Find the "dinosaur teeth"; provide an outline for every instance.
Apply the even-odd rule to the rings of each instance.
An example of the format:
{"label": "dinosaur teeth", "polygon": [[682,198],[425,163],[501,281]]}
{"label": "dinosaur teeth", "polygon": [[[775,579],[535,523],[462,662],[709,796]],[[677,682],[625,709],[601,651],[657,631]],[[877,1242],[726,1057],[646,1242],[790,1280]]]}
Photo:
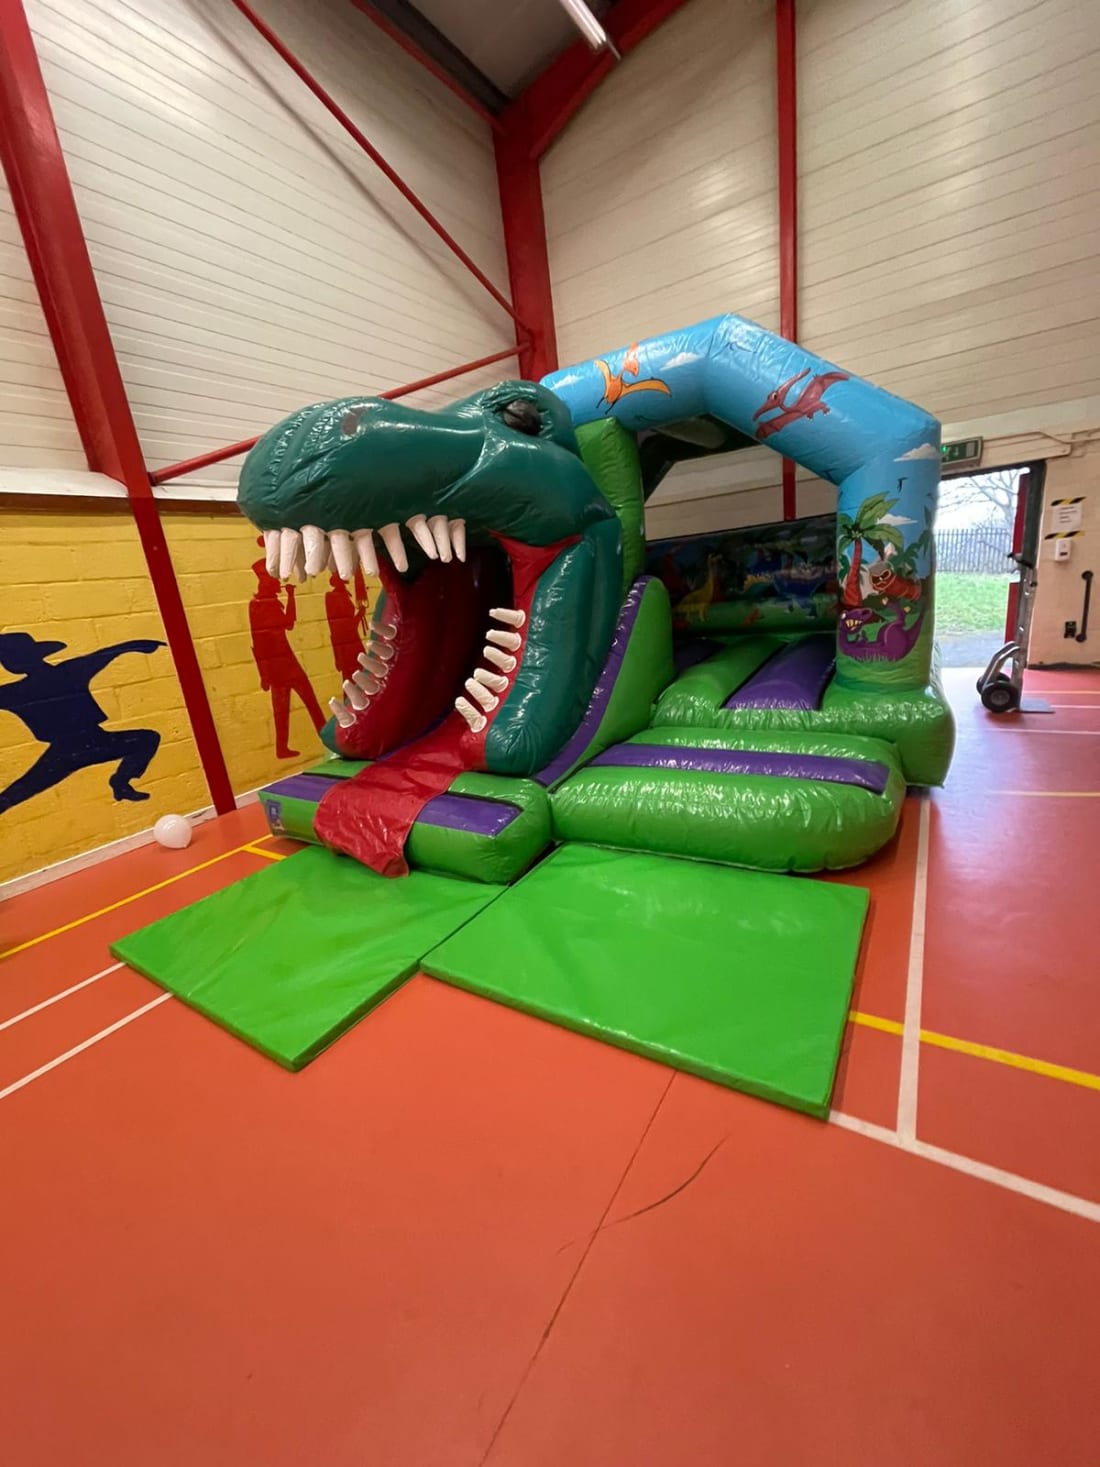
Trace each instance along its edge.
{"label": "dinosaur teeth", "polygon": [[301,533],[305,556],[305,572],[307,577],[315,576],[323,570],[327,562],[329,554],[328,540],[325,531],[316,526],[308,525],[302,527]]}
{"label": "dinosaur teeth", "polygon": [[354,714],[350,711],[342,700],[332,697],[328,705],[340,727],[346,728],[352,726],[355,722]]}
{"label": "dinosaur teeth", "polygon": [[362,569],[367,575],[377,576],[379,572],[377,556],[373,543],[373,537],[371,529],[360,529],[352,532],[352,540]]}
{"label": "dinosaur teeth", "polygon": [[378,680],[384,679],[389,671],[389,664],[382,660],[373,653],[361,653],[357,659],[361,668],[369,675]]}
{"label": "dinosaur teeth", "polygon": [[337,573],[344,582],[350,581],[354,575],[356,557],[352,547],[350,536],[343,530],[334,530],[329,533],[333,558],[335,562]]}
{"label": "dinosaur teeth", "polygon": [[465,680],[464,686],[471,697],[487,712],[494,710],[499,705],[500,699],[478,680],[472,677]]}
{"label": "dinosaur teeth", "polygon": [[461,563],[466,561],[466,524],[464,519],[456,519],[448,522],[448,527],[455,556]]}
{"label": "dinosaur teeth", "polygon": [[280,531],[276,530],[263,531],[263,539],[265,551],[267,573],[273,577],[278,577],[280,557]]}
{"label": "dinosaur teeth", "polygon": [[497,694],[503,693],[509,684],[507,678],[497,673],[478,667],[473,674],[473,678]]}
{"label": "dinosaur teeth", "polygon": [[526,621],[526,614],[521,610],[509,608],[492,608],[490,612],[490,617],[495,620],[517,629],[523,627]]}
{"label": "dinosaur teeth", "polygon": [[427,557],[433,560],[439,559],[439,551],[430,529],[429,529],[425,515],[418,513],[405,522]]}
{"label": "dinosaur teeth", "polygon": [[395,569],[400,573],[407,571],[408,567],[408,561],[401,535],[400,527],[395,521],[380,528],[379,533]]}
{"label": "dinosaur teeth", "polygon": [[453,556],[452,546],[448,531],[448,522],[445,515],[440,514],[430,517],[427,521],[427,525],[436,546],[440,560],[444,563],[451,563]]}
{"label": "dinosaur teeth", "polygon": [[488,721],[484,714],[474,707],[465,697],[459,696],[455,701],[454,707],[462,716],[474,734],[484,731]]}
{"label": "dinosaur teeth", "polygon": [[522,639],[518,633],[491,629],[486,634],[487,641],[512,652],[518,651],[522,644]]}
{"label": "dinosaur teeth", "polygon": [[501,651],[496,646],[486,645],[483,649],[483,657],[488,661],[505,673],[510,673],[515,670],[517,663],[516,658]]}
{"label": "dinosaur teeth", "polygon": [[367,695],[353,680],[349,679],[344,681],[342,685],[345,697],[355,711],[362,711],[367,708],[369,700]]}
{"label": "dinosaur teeth", "polygon": [[284,528],[280,534],[279,569],[279,578],[284,581],[289,580],[296,572],[302,552],[302,536],[298,530]]}
{"label": "dinosaur teeth", "polygon": [[368,671],[360,671],[352,674],[352,680],[368,697],[378,692],[382,683]]}

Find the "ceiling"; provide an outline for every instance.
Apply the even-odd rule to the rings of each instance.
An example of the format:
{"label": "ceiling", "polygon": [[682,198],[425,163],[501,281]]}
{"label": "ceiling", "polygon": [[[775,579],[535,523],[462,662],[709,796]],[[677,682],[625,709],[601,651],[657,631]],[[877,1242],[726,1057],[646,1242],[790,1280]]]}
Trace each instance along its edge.
{"label": "ceiling", "polygon": [[[371,0],[376,9],[384,13],[491,110],[500,110],[561,52],[581,36],[558,0],[416,0],[415,6],[408,0]],[[609,9],[610,0],[588,0],[589,7],[599,17]]]}

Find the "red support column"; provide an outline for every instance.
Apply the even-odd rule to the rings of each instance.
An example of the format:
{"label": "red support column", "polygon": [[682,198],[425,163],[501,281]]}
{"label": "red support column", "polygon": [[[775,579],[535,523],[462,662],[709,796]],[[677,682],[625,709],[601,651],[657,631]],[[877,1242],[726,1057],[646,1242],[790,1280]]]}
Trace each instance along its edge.
{"label": "red support column", "polygon": [[[775,0],[777,102],[780,334],[792,341],[798,340],[797,108],[796,77],[796,0]],[[795,469],[793,461],[784,458],[782,468],[783,519],[794,519],[797,515]]]}
{"label": "red support column", "polygon": [[49,100],[21,0],[0,0],[0,154],[25,246],[89,467],[125,485],[211,797],[220,814],[236,806],[165,537],[96,283]]}
{"label": "red support column", "polygon": [[[1011,549],[1011,554],[1016,557],[1023,555],[1029,495],[1033,490],[1031,469],[1026,469],[1019,475]],[[1016,566],[1018,574],[1009,584],[1007,594],[1005,633],[1005,642],[1015,640],[1022,579],[1028,574],[1027,568],[1021,566],[1017,559]]]}
{"label": "red support column", "polygon": [[529,115],[523,107],[509,109],[507,127],[494,135],[502,224],[512,297],[517,313],[527,329],[517,334],[520,376],[535,381],[558,367],[556,335],[538,157],[533,152]]}

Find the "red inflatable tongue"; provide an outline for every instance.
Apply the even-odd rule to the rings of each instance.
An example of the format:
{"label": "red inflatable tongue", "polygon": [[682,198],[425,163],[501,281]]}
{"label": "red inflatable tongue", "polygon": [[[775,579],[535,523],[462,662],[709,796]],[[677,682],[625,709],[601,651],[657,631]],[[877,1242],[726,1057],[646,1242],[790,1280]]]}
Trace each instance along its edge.
{"label": "red inflatable tongue", "polygon": [[[437,729],[347,779],[336,781],[320,802],[315,819],[315,832],[328,847],[349,855],[386,877],[407,875],[404,847],[410,829],[427,802],[448,789],[457,775],[469,769],[483,769],[486,734],[507,697],[507,693],[481,733],[474,734],[460,714],[454,710]],[[532,604],[540,576],[567,546],[577,542],[575,537],[548,547],[534,547],[497,537],[511,558],[513,579],[513,605],[528,614],[517,659],[522,664]]]}

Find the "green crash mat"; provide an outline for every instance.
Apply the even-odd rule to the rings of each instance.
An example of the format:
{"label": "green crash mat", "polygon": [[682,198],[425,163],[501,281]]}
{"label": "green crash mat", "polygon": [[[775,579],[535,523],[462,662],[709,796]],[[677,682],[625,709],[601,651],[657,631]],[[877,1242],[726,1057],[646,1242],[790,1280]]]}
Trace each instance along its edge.
{"label": "green crash mat", "polygon": [[524,1011],[726,1085],[820,1117],[827,1113],[869,896],[864,889],[653,856],[567,844],[426,957],[422,967],[429,974]]}
{"label": "green crash mat", "polygon": [[111,953],[242,1039],[293,1071],[303,1066],[417,969],[421,957],[492,901],[502,888],[416,871],[399,880],[387,880],[353,861],[321,848],[307,848],[112,944]]}

